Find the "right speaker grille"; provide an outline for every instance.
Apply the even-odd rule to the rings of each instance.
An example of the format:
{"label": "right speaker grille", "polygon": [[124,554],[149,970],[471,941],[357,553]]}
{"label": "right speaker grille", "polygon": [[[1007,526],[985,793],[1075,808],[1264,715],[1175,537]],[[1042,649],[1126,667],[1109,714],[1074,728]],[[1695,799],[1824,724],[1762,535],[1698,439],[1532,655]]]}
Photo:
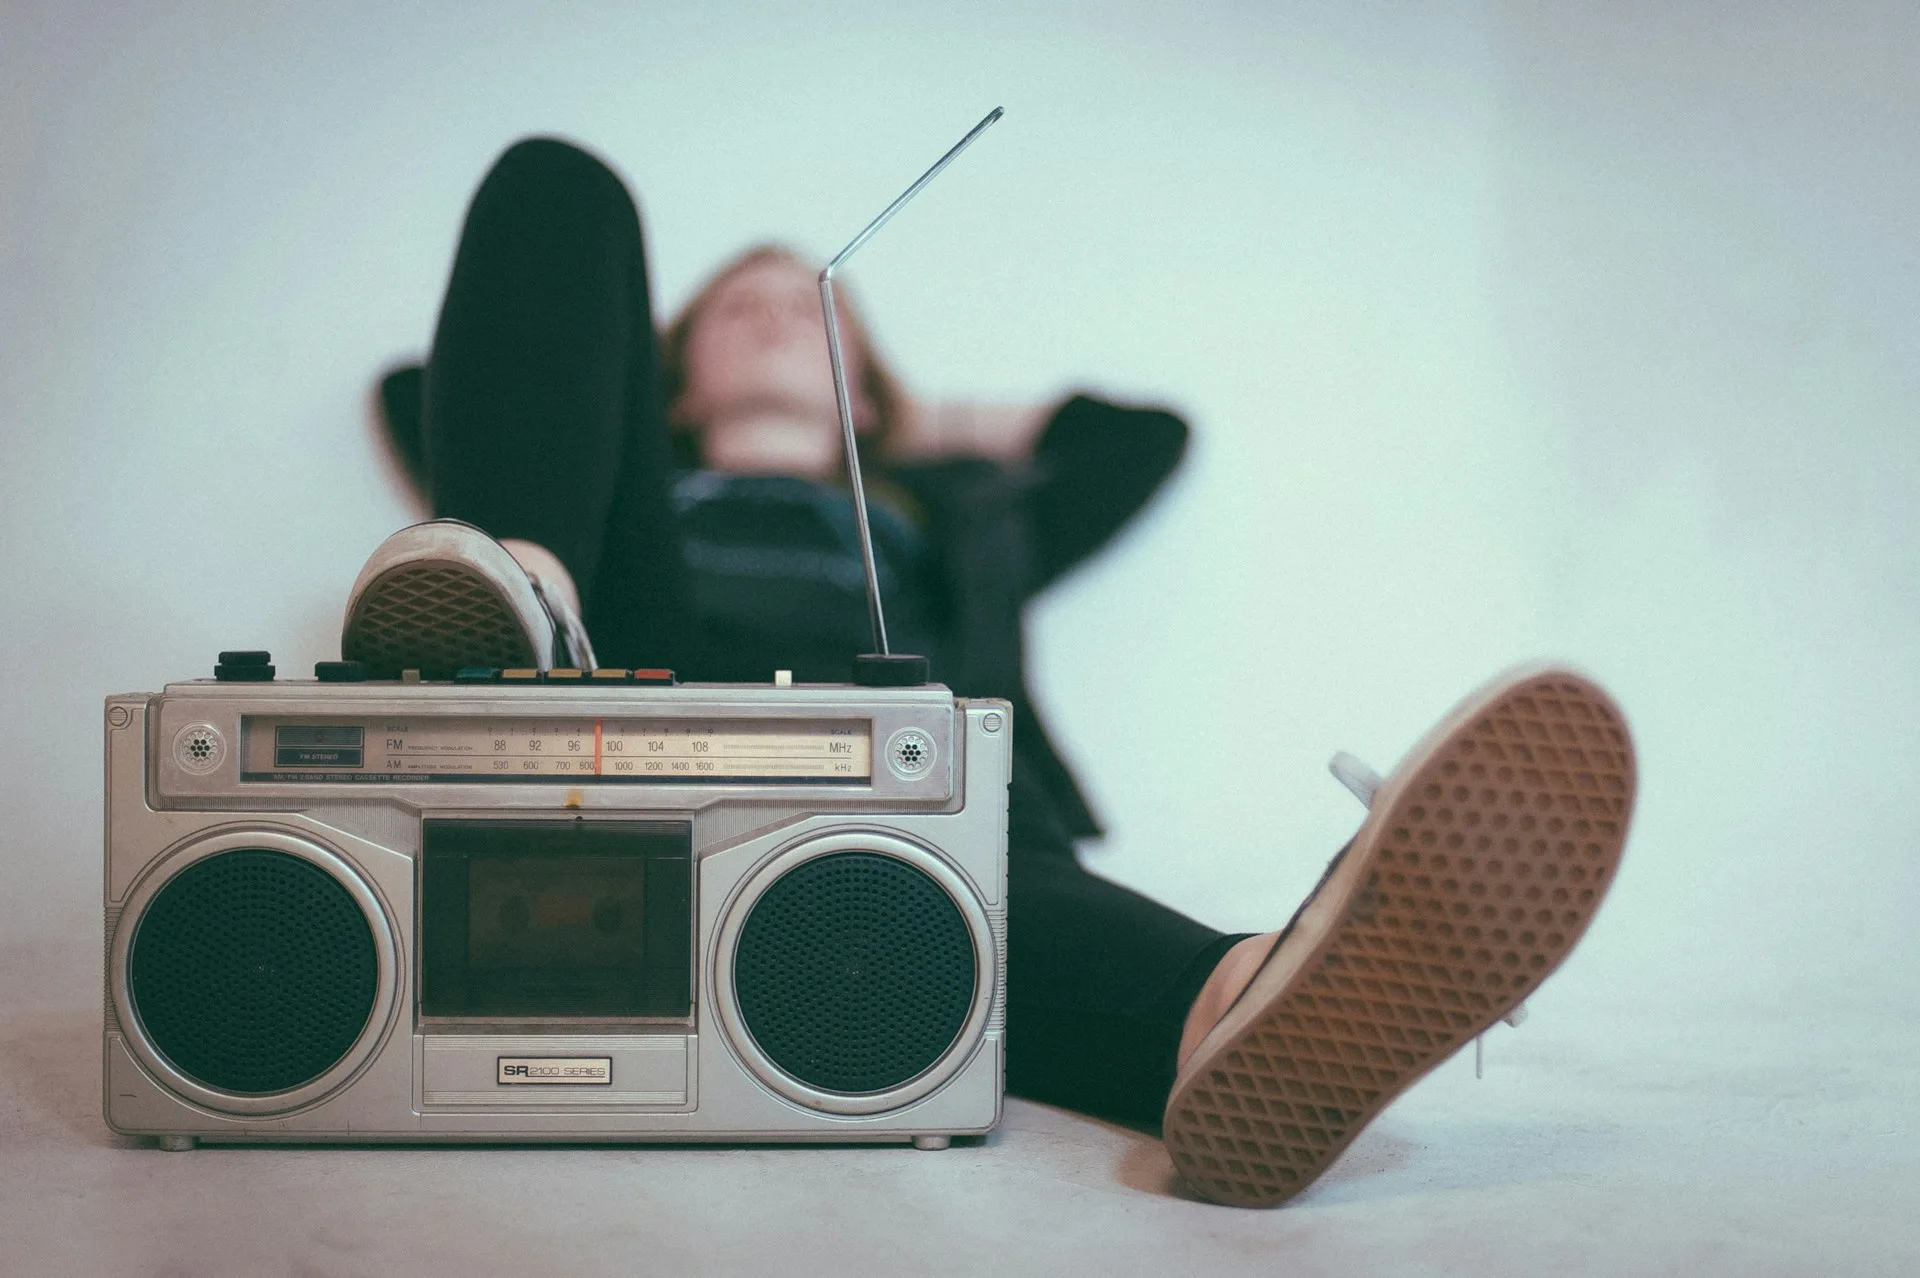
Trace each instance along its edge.
{"label": "right speaker grille", "polygon": [[791,1077],[822,1091],[855,1094],[889,1090],[908,1082],[936,1063],[954,1043],[974,1001],[976,961],[973,939],[955,902],[931,876],[904,861],[873,852],[847,851],[811,859],[781,877],[757,899],[742,927],[734,961],[735,994],[743,1024],[764,1054]]}

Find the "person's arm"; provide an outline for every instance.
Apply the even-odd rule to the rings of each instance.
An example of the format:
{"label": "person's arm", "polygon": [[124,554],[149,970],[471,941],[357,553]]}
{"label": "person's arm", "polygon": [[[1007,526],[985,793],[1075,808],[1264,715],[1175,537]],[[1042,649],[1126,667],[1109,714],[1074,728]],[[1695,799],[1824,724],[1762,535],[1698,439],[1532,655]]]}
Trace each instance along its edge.
{"label": "person's arm", "polygon": [[1176,467],[1186,447],[1188,428],[1180,418],[1164,410],[1123,407],[1082,394],[1048,406],[930,405],[911,400],[888,450],[894,460],[911,468],[940,470],[969,462],[995,462],[1022,477],[1031,529],[1027,593],[1036,593],[1100,548],[1145,504]]}
{"label": "person's arm", "polygon": [[1164,410],[1123,407],[1085,396],[1074,396],[1051,415],[1033,448],[1029,510],[1032,523],[1030,591],[1036,593],[1103,546],[1143,507],[1179,464],[1190,434],[1182,419]]}
{"label": "person's arm", "polygon": [[1056,410],[1058,404],[988,404],[964,401],[926,402],[910,400],[903,407],[901,418],[888,450],[901,463],[917,463],[968,457],[982,458],[1010,465],[1027,460],[1038,437]]}

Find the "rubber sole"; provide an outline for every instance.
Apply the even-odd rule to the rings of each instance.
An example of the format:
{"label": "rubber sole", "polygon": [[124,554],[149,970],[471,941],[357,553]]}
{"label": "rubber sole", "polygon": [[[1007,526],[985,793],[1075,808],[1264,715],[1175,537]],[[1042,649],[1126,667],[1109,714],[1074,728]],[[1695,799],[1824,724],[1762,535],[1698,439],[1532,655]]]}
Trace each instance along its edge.
{"label": "rubber sole", "polygon": [[1186,1183],[1214,1202],[1242,1206],[1276,1206],[1309,1186],[1393,1099],[1529,996],[1566,957],[1590,924],[1622,858],[1637,783],[1632,743],[1619,709],[1597,684],[1565,668],[1529,668],[1503,675],[1464,700],[1417,745],[1376,794],[1370,814],[1325,884],[1240,998],[1200,1044],[1175,1083],[1162,1123],[1165,1146]]}
{"label": "rubber sole", "polygon": [[466,565],[451,562],[415,561],[392,569],[375,578],[359,593],[343,631],[343,657],[363,662],[375,677],[395,677],[404,669],[419,669],[426,678],[449,678],[466,666],[534,667],[539,659],[521,619],[492,585]]}

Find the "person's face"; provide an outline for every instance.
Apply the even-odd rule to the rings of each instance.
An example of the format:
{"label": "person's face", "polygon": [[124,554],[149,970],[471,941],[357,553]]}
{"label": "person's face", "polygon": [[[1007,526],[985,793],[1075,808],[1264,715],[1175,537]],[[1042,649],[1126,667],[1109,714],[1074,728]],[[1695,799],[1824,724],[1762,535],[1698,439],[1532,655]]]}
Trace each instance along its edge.
{"label": "person's face", "polygon": [[[684,419],[702,423],[761,416],[838,420],[817,278],[806,265],[784,257],[769,257],[731,273],[718,286],[695,317],[684,350],[686,384],[677,414]],[[842,344],[850,388],[858,388],[862,372],[859,353],[848,340],[842,312]],[[856,420],[867,416],[866,404],[854,389]]]}

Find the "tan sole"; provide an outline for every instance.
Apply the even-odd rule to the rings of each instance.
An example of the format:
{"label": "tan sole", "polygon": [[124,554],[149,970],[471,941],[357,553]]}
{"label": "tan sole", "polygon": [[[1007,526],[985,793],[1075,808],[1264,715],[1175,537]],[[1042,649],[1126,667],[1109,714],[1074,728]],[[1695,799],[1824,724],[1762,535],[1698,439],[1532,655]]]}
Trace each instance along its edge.
{"label": "tan sole", "polygon": [[1369,815],[1327,882],[1234,1006],[1198,1045],[1171,1092],[1162,1127],[1165,1146],[1187,1184],[1216,1203],[1273,1206],[1306,1189],[1393,1099],[1521,1002],[1565,959],[1588,926],[1619,866],[1637,784],[1632,743],[1620,710],[1598,685],[1566,669],[1535,667],[1504,674],[1463,701],[1413,749],[1376,795]]}

